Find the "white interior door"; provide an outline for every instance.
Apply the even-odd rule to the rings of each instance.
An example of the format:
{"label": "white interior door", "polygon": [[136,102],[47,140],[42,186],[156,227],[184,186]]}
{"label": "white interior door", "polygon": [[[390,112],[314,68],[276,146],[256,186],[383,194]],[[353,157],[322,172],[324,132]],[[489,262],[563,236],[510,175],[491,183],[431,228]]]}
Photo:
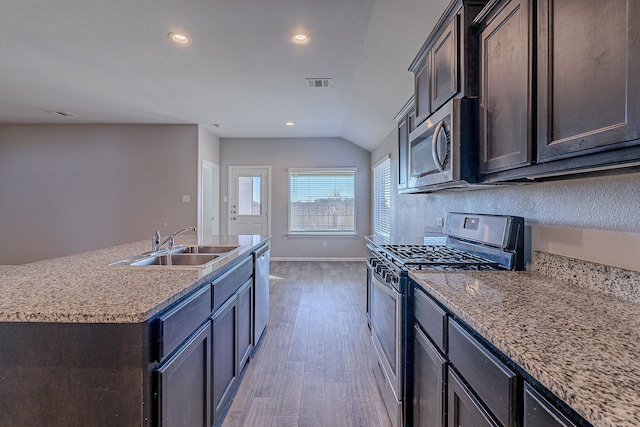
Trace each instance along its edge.
{"label": "white interior door", "polygon": [[201,203],[199,223],[199,235],[203,237],[219,234],[219,169],[218,165],[203,160],[202,164],[201,185]]}
{"label": "white interior door", "polygon": [[228,212],[228,229],[230,235],[247,234],[261,234],[266,235],[270,234],[270,166],[229,166],[229,189]]}

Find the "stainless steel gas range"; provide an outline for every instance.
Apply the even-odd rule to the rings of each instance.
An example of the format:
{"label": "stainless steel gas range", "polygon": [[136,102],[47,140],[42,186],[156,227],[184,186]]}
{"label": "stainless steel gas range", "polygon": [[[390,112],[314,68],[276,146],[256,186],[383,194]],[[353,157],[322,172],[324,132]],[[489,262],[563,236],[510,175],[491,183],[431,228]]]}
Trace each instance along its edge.
{"label": "stainless steel gas range", "polygon": [[410,244],[385,242],[375,238],[367,238],[367,314],[371,330],[371,344],[372,366],[392,423],[396,427],[403,427],[406,366],[408,273],[413,269],[440,271],[474,270],[479,271],[524,270],[524,218],[511,216],[458,213],[448,213],[444,228],[445,245]]}

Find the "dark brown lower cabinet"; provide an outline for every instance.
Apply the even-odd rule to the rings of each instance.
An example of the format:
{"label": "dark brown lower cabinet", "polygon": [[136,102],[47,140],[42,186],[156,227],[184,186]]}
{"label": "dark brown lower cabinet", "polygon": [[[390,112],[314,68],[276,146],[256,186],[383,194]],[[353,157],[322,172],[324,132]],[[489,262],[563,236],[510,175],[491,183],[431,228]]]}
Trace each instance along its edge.
{"label": "dark brown lower cabinet", "polygon": [[210,400],[210,379],[211,359],[211,329],[208,321],[169,359],[156,370],[158,389],[158,399],[159,427],[171,427],[178,426],[183,427],[210,426],[209,404]]}
{"label": "dark brown lower cabinet", "polygon": [[237,319],[237,296],[234,295],[219,309],[212,319],[212,332],[213,352],[212,356],[213,367],[212,371],[213,375],[212,383],[213,387],[213,396],[212,413],[216,421],[225,408],[225,405],[231,397],[237,377],[236,360],[237,362],[237,342],[236,337]]}
{"label": "dark brown lower cabinet", "polygon": [[448,375],[448,425],[458,427],[498,427],[499,425],[492,421],[473,395],[467,388],[459,377],[450,368]]}
{"label": "dark brown lower cabinet", "polygon": [[443,427],[445,423],[446,385],[447,363],[422,331],[418,325],[414,325],[413,386],[413,426],[420,427]]}
{"label": "dark brown lower cabinet", "polygon": [[577,425],[573,423],[548,401],[527,384],[525,384],[524,395],[524,412],[523,427],[574,427]]}
{"label": "dark brown lower cabinet", "polygon": [[241,371],[251,355],[253,346],[252,347],[253,309],[253,279],[250,279],[238,290],[237,295],[238,332],[238,353],[237,370]]}

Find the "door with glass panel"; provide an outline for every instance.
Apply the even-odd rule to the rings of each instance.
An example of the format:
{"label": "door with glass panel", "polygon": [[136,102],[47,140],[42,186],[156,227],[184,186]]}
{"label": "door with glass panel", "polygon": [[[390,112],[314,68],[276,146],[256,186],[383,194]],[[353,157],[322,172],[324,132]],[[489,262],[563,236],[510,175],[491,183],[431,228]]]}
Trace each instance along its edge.
{"label": "door with glass panel", "polygon": [[270,166],[229,166],[229,187],[228,210],[228,233],[232,235],[245,234],[270,234],[270,193],[269,188]]}

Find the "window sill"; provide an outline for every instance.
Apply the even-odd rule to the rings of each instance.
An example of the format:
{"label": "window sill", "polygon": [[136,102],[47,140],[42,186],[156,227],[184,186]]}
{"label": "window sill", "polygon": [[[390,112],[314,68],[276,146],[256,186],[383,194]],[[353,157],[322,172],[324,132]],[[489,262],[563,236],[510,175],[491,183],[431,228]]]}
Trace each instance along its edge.
{"label": "window sill", "polygon": [[359,235],[355,232],[291,232],[287,233],[287,237],[324,237],[322,238],[329,237],[356,237]]}

